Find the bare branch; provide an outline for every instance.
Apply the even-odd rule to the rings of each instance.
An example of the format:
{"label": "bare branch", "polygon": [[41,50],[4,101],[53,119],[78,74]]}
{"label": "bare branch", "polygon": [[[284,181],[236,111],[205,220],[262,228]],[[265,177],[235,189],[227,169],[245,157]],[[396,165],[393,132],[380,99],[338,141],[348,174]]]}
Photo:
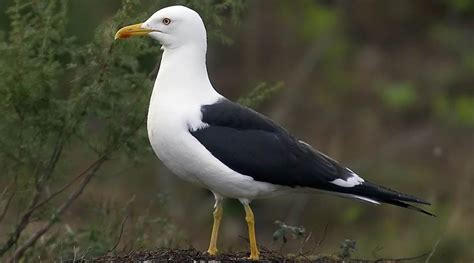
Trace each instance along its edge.
{"label": "bare branch", "polygon": [[4,198],[4,197],[9,189],[10,185],[6,186],[0,195],[0,203]]}
{"label": "bare branch", "polygon": [[101,160],[101,158],[100,158],[94,162],[82,172],[80,173],[71,180],[66,184],[48,197],[44,200],[40,202],[31,209],[35,210],[41,207],[46,204],[50,201],[55,197],[62,193],[70,187],[77,181],[95,167]]}
{"label": "bare branch", "polygon": [[0,249],[0,257],[4,254],[16,243],[20,236],[23,231],[30,222],[30,218],[33,212],[32,208],[36,205],[39,200],[41,193],[36,187],[35,193],[34,193],[27,210],[26,212],[22,214],[20,221],[17,225],[14,230],[10,235],[8,239]]}
{"label": "bare branch", "polygon": [[40,188],[41,192],[44,187],[46,182],[50,178],[53,173],[57,163],[61,157],[64,146],[65,140],[65,134],[64,127],[63,127],[54,146],[54,148],[50,158],[47,166],[45,170],[42,174],[38,181],[39,185],[37,186]]}
{"label": "bare branch", "polygon": [[[300,250],[299,255],[306,257],[311,254],[315,254],[313,253],[319,248],[320,248],[324,241],[325,240],[328,228],[328,224],[326,224],[324,228],[323,233],[321,238],[315,242],[314,246],[313,246],[309,249],[305,251],[303,251],[304,247],[301,247]],[[311,236],[308,236],[304,242],[308,242],[309,241]]]}
{"label": "bare branch", "polygon": [[3,209],[1,213],[0,214],[0,222],[2,222],[9,208],[10,204],[14,197],[16,193],[16,188],[17,176],[15,176],[15,177],[9,185],[4,188],[4,190],[0,196],[0,201],[4,199],[4,197],[10,189],[11,188],[13,188],[13,190],[9,197],[7,199]]}
{"label": "bare branch", "polygon": [[440,237],[436,242],[433,247],[425,261],[425,263],[429,263],[433,256],[436,251],[436,250],[438,246],[441,241],[442,237]]}
{"label": "bare branch", "polygon": [[118,246],[121,240],[123,233],[125,224],[128,218],[128,216],[125,216],[123,220],[122,221],[120,229],[120,232],[118,237],[114,245],[111,249],[109,249],[107,253],[109,253],[115,250]]}
{"label": "bare branch", "polygon": [[418,256],[402,258],[381,258],[374,261],[374,263],[378,263],[390,261],[388,262],[401,262],[413,260],[420,259],[425,257],[428,256],[429,253],[425,253],[423,254]]}
{"label": "bare branch", "polygon": [[96,164],[83,180],[81,184],[77,190],[70,194],[70,195],[58,208],[51,217],[47,224],[40,228],[21,245],[17,248],[13,256],[5,262],[14,262],[20,258],[28,248],[34,245],[38,239],[48,231],[57,221],[57,220],[82,193],[85,188],[89,183],[91,179],[95,176],[98,170],[107,159],[104,155],[103,157],[101,157],[99,162],[96,162]]}
{"label": "bare branch", "polygon": [[16,193],[16,189],[15,188],[8,198],[2,211],[0,214],[0,222],[2,222],[8,210],[10,204],[14,197]]}

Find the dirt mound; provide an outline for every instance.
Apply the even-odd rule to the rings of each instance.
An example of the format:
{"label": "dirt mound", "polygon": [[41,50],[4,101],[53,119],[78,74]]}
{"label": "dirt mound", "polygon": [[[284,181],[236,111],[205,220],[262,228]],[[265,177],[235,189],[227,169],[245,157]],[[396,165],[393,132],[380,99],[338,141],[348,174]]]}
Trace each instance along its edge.
{"label": "dirt mound", "polygon": [[[86,262],[145,262],[149,263],[156,262],[255,262],[247,259],[248,256],[248,252],[232,252],[222,253],[216,256],[211,256],[204,252],[199,251],[193,248],[185,249],[177,249],[160,248],[152,250],[142,250],[132,251],[127,254],[115,256],[107,255],[88,260]],[[381,259],[377,260],[361,260],[357,259],[347,260],[341,260],[334,257],[324,256],[293,256],[283,255],[277,252],[271,251],[261,251],[261,260],[257,262],[306,262],[329,263],[339,262],[350,263],[362,263],[375,262],[379,263],[398,262],[403,262],[403,260],[385,260]]]}

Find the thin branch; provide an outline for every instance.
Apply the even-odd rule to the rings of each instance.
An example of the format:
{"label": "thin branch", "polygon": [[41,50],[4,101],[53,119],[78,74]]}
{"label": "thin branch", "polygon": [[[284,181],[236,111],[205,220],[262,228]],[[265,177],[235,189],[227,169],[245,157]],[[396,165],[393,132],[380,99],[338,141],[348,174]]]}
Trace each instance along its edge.
{"label": "thin branch", "polygon": [[77,190],[70,194],[70,195],[59,207],[51,217],[47,224],[40,228],[21,245],[17,248],[13,256],[5,262],[14,262],[20,258],[25,252],[28,248],[34,245],[39,238],[43,235],[56,223],[58,219],[69,207],[82,193],[91,180],[102,165],[107,159],[104,157],[102,157],[95,167],[91,170],[83,180],[81,184]]}
{"label": "thin branch", "polygon": [[8,198],[2,211],[0,214],[0,222],[2,222],[7,212],[12,200],[13,200],[14,197],[16,193],[16,189],[15,188]]}
{"label": "thin branch", "polygon": [[81,142],[85,143],[89,148],[90,149],[95,153],[98,155],[100,155],[101,151],[95,147],[92,143],[81,135],[79,134],[74,134],[74,136],[78,138]]}
{"label": "thin branch", "polygon": [[[328,224],[326,224],[324,228],[322,237],[318,240],[315,243],[313,247],[303,252],[301,252],[298,254],[305,256],[306,256],[313,253],[321,246],[324,241],[326,237],[328,228]],[[309,237],[307,239],[309,242]],[[302,247],[301,251],[303,249]]]}
{"label": "thin branch", "polygon": [[433,256],[436,251],[436,250],[438,246],[441,241],[441,236],[434,245],[427,258],[426,259],[425,263],[429,263]]}
{"label": "thin branch", "polygon": [[11,186],[13,182],[10,183],[10,184],[6,186],[0,195],[0,201],[2,200],[8,191]]}
{"label": "thin branch", "polygon": [[48,197],[44,200],[40,202],[32,208],[30,209],[35,210],[41,207],[66,190],[70,187],[77,181],[91,170],[95,168],[104,156],[103,156],[94,162],[88,167],[83,171],[76,176],[66,184]]}
{"label": "thin branch", "polygon": [[[53,153],[52,153],[45,171],[39,180],[38,180],[40,184],[45,182],[50,178],[53,173],[57,163],[59,160],[62,154],[65,142],[64,137],[65,139],[65,134],[64,127],[63,127],[54,146]],[[44,188],[45,185],[39,185],[40,188]]]}
{"label": "thin branch", "polygon": [[8,239],[0,249],[0,257],[4,254],[14,245],[15,245],[21,234],[26,227],[30,222],[30,218],[33,212],[32,208],[36,205],[39,200],[41,193],[36,187],[35,193],[34,193],[27,210],[26,212],[22,214],[20,221],[16,226],[14,230],[10,235]]}
{"label": "thin branch", "polygon": [[422,258],[427,256],[430,253],[425,253],[423,254],[418,256],[402,258],[382,258],[375,260],[375,262],[374,263],[390,261],[389,262],[395,261],[396,262],[400,262],[414,260]]}
{"label": "thin branch", "polygon": [[9,208],[10,204],[14,197],[17,191],[16,185],[17,181],[17,176],[15,176],[11,183],[7,186],[4,189],[4,190],[0,196],[0,201],[3,200],[3,199],[6,194],[10,189],[11,188],[13,188],[13,191],[7,199],[4,207],[1,213],[0,214],[0,222],[2,222]]}
{"label": "thin branch", "polygon": [[109,253],[115,250],[118,246],[121,240],[123,233],[125,224],[128,218],[128,216],[125,216],[123,220],[122,221],[120,229],[119,235],[114,245],[111,249],[109,249],[107,253]]}
{"label": "thin branch", "polygon": [[10,204],[11,200],[15,194],[17,190],[16,185],[18,177],[18,175],[15,175],[15,176],[11,182],[4,188],[2,193],[0,195],[0,201],[2,201],[7,193],[12,189],[13,192],[10,195],[7,199],[7,203],[6,201],[4,208],[3,206],[2,216],[0,216],[0,222],[2,222],[2,220],[5,215],[4,215],[7,211]]}
{"label": "thin branch", "polygon": [[324,228],[323,236],[321,238],[316,244],[316,245],[315,249],[319,248],[323,243],[325,240],[327,233],[328,228],[328,224],[326,224]]}

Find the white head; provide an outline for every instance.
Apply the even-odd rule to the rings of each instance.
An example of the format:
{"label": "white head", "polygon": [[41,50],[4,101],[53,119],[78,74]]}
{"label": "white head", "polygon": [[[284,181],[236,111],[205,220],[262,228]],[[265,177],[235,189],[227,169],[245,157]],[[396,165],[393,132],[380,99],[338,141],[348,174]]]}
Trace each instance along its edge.
{"label": "white head", "polygon": [[187,7],[178,5],[164,8],[156,12],[148,19],[145,22],[125,27],[120,29],[115,36],[116,39],[123,38],[127,38],[133,36],[140,36],[147,35],[157,40],[162,44],[164,49],[173,49],[185,46],[193,46],[205,50],[207,46],[206,35],[206,30],[203,21],[197,12]]}
{"label": "white head", "polygon": [[159,70],[155,83],[155,87],[160,87],[161,94],[171,94],[182,101],[184,97],[189,96],[190,98],[207,96],[213,98],[217,96],[215,91],[209,81],[206,64],[206,52],[207,48],[206,31],[204,24],[198,13],[191,9],[183,6],[172,6],[161,9],[155,13],[143,23],[127,26],[120,29],[115,35],[115,39],[120,39],[135,36],[149,36],[159,41],[162,45],[163,53]]}

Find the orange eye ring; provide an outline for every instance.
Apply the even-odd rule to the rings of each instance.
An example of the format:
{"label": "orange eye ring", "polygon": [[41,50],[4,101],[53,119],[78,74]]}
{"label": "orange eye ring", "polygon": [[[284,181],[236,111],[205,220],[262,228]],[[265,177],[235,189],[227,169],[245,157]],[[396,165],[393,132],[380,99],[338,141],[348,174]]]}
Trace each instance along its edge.
{"label": "orange eye ring", "polygon": [[172,21],[168,18],[164,18],[162,21],[164,25],[169,25],[171,22]]}

